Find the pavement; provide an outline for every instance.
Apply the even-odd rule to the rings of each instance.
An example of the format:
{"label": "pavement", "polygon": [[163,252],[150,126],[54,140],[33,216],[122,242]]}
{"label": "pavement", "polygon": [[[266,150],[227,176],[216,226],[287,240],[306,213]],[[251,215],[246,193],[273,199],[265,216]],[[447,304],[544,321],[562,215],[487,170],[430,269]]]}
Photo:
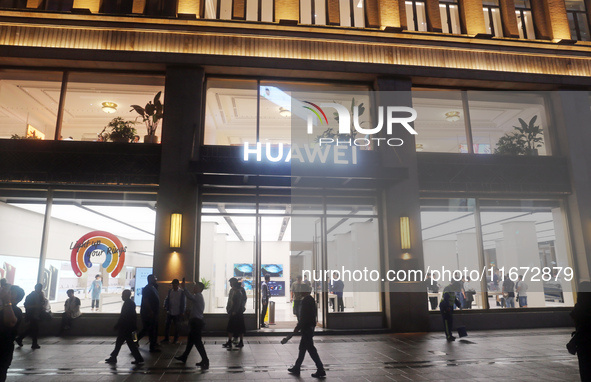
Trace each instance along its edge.
{"label": "pavement", "polygon": [[[577,359],[566,351],[565,345],[570,337],[570,329],[539,329],[531,330],[478,331],[448,343],[442,333],[355,335],[344,334],[316,335],[315,342],[327,372],[326,381],[480,381],[484,382],[509,381],[579,381]],[[41,349],[32,350],[30,340],[25,338],[23,347],[15,349],[13,362],[8,374],[8,381],[28,382],[33,381],[225,381],[248,380],[303,381],[317,380],[309,376],[315,371],[313,362],[306,356],[300,377],[290,376],[286,370],[294,362],[298,351],[299,337],[295,337],[286,344],[281,346],[279,336],[245,337],[245,348],[228,351],[220,346],[226,339],[219,337],[205,337],[204,342],[210,361],[210,369],[202,372],[195,364],[200,358],[194,347],[186,364],[179,363],[173,357],[181,354],[185,346],[185,338],[178,344],[162,345],[162,353],[149,353],[144,339],[139,347],[147,363],[137,367],[131,364],[132,358],[125,344],[115,366],[103,363],[114,347],[114,337],[48,337],[40,339]]]}

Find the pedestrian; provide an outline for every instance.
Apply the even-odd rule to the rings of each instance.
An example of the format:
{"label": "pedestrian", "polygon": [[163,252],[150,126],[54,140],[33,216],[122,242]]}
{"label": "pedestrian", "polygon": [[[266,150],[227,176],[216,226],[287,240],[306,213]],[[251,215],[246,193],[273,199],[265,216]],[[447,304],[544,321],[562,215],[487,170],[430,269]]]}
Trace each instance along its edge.
{"label": "pedestrian", "polygon": [[474,297],[476,294],[475,286],[471,280],[470,277],[466,277],[465,281],[463,285],[464,291],[464,302],[463,309],[472,309],[472,304],[474,301]]}
{"label": "pedestrian", "polygon": [[96,307],[96,311],[100,310],[99,309],[99,305],[100,297],[103,285],[101,276],[102,275],[98,274],[95,276],[95,280],[91,283],[88,293],[91,293],[91,310],[95,310],[95,305]]}
{"label": "pedestrian", "polygon": [[174,358],[185,364],[193,346],[195,346],[201,357],[201,361],[195,364],[203,370],[207,370],[209,367],[209,361],[202,339],[202,330],[204,326],[203,315],[205,304],[202,292],[204,289],[204,284],[197,281],[193,289],[194,293],[189,292],[185,287],[185,278],[183,278],[181,287],[184,292],[185,297],[192,302],[192,308],[190,312],[190,318],[189,323],[190,329],[185,350],[182,355]]}
{"label": "pedestrian", "polygon": [[113,364],[117,364],[117,357],[124,342],[126,342],[129,349],[134,357],[134,361],[130,362],[133,364],[140,364],[144,363],[144,360],[138,349],[136,344],[133,340],[133,332],[137,330],[137,322],[136,305],[132,299],[131,301],[131,291],[127,289],[123,291],[121,296],[123,303],[118,321],[114,328],[118,332],[115,347],[109,358],[105,360],[106,363]]}
{"label": "pedestrian", "polygon": [[576,330],[574,340],[575,350],[578,358],[579,370],[581,381],[586,382],[591,381],[591,282],[581,282],[578,287],[577,294],[577,302],[574,308],[570,314],[575,323]]}
{"label": "pedestrian", "polygon": [[515,283],[508,277],[503,281],[502,288],[503,295],[505,299],[505,307],[508,308],[514,308],[515,306],[514,302],[515,298],[515,292],[514,294],[515,287]]}
{"label": "pedestrian", "polygon": [[0,290],[0,305],[2,310],[0,312],[0,382],[6,381],[7,375],[7,371],[11,364],[13,357],[14,347],[14,343],[23,315],[21,309],[16,306],[23,298],[25,293],[23,289],[15,285],[12,286],[4,282]]}
{"label": "pedestrian", "polygon": [[228,341],[222,345],[225,348],[232,349],[232,337],[239,337],[240,340],[236,347],[242,348],[244,346],[243,341],[243,336],[245,331],[245,327],[243,313],[245,310],[244,298],[242,293],[240,284],[236,278],[232,278],[229,280],[231,287],[228,299],[226,309],[229,316],[227,328],[228,336]]}
{"label": "pedestrian", "polygon": [[455,337],[454,337],[452,332],[453,328],[453,308],[454,304],[459,308],[461,308],[461,303],[456,297],[456,293],[452,291],[448,291],[443,293],[442,301],[441,301],[439,306],[441,314],[443,319],[444,327],[445,332],[447,341],[455,341]]}
{"label": "pedestrian", "polygon": [[517,293],[518,297],[519,307],[526,307],[528,306],[527,297],[527,293],[528,287],[527,283],[523,280],[523,276],[519,274],[518,279],[518,280],[515,286],[515,289]]}
{"label": "pedestrian", "polygon": [[261,323],[260,328],[268,328],[268,324],[265,324],[265,318],[267,311],[271,295],[268,284],[270,280],[270,274],[265,274],[264,281],[261,286],[261,299],[262,303],[261,318]]}
{"label": "pedestrian", "polygon": [[27,336],[31,336],[32,342],[31,349],[39,349],[38,340],[39,324],[42,318],[42,314],[45,308],[45,298],[42,291],[43,285],[39,283],[34,286],[34,291],[27,295],[24,304],[26,311],[24,320],[28,322],[28,326],[24,333],[17,337],[15,340],[19,347],[23,346],[22,340]]}
{"label": "pedestrian", "polygon": [[[434,294],[439,293],[439,286],[437,282],[433,280],[432,273],[428,273],[425,282],[427,286],[428,293]],[[429,301],[431,310],[435,310],[437,309],[438,301],[438,297],[436,296],[430,296],[428,297]]]}
{"label": "pedestrian", "polygon": [[291,286],[291,300],[289,301],[293,303],[293,314],[299,319],[299,315],[302,296],[301,292],[303,284],[301,275],[297,275],[296,280]]}
{"label": "pedestrian", "polygon": [[299,316],[298,323],[294,329],[293,335],[301,331],[301,338],[299,346],[299,353],[294,365],[288,369],[289,373],[299,377],[301,366],[307,351],[315,363],[317,371],[310,375],[315,378],[322,378],[327,376],[313,341],[314,332],[317,322],[317,307],[314,298],[310,295],[311,291],[311,287],[304,284],[300,292],[302,294],[301,307],[301,311]]}
{"label": "pedestrian", "polygon": [[174,323],[173,345],[178,342],[179,333],[178,335],[179,324],[182,318],[182,314],[185,312],[186,299],[185,295],[181,289],[179,289],[179,279],[174,279],[171,284],[173,288],[169,290],[164,302],[164,308],[167,313],[165,324],[164,340],[160,343],[169,343],[169,334],[171,323]]}
{"label": "pedestrian", "polygon": [[332,281],[333,279],[332,284],[331,292],[335,294],[337,299],[336,307],[333,307],[333,311],[344,312],[344,303],[343,299],[344,283],[340,277],[336,277],[335,278],[333,274]]}
{"label": "pedestrian", "polygon": [[61,326],[60,333],[71,328],[72,323],[74,319],[78,318],[81,314],[80,309],[81,303],[79,298],[74,296],[74,289],[70,289],[66,292],[68,297],[64,304],[64,312],[62,315],[62,321]]}
{"label": "pedestrian", "polygon": [[150,352],[160,352],[157,341],[158,321],[158,317],[160,305],[160,300],[157,288],[157,278],[151,273],[147,278],[147,285],[142,290],[142,297],[140,313],[142,324],[142,329],[138,334],[138,341],[147,334],[149,336]]}

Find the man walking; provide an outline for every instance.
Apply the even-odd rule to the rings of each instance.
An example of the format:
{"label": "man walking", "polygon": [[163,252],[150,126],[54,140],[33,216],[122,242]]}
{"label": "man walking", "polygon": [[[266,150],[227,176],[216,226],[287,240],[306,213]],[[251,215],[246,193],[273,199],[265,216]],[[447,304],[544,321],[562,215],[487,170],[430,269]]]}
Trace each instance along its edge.
{"label": "man walking", "polygon": [[170,289],[164,303],[164,308],[167,312],[167,318],[166,316],[164,339],[160,343],[169,343],[169,334],[171,323],[174,323],[174,336],[173,343],[176,344],[178,340],[178,327],[181,316],[185,310],[185,306],[186,300],[185,295],[182,290],[179,289],[179,280],[175,278],[172,282],[172,289]]}
{"label": "man walking", "polygon": [[24,304],[25,310],[26,308],[25,318],[29,323],[29,325],[24,333],[23,333],[14,340],[21,348],[23,345],[22,340],[28,335],[30,335],[32,339],[32,349],[39,349],[38,340],[39,324],[41,320],[42,311],[44,313],[45,298],[42,291],[43,285],[39,283],[34,286],[34,291],[27,295]]}
{"label": "man walking", "polygon": [[291,286],[291,300],[293,303],[293,313],[297,318],[299,320],[301,301],[303,297],[302,290],[303,286],[305,285],[302,281],[302,276],[298,275],[295,282]]}
{"label": "man walking", "polygon": [[271,296],[269,288],[268,283],[270,280],[270,276],[269,274],[265,274],[264,281],[261,286],[261,298],[262,304],[261,319],[261,323],[260,327],[263,328],[267,328],[268,326],[265,322],[265,318],[267,311],[269,303],[270,298]]}
{"label": "man walking", "polygon": [[150,352],[160,352],[157,342],[158,316],[160,304],[160,300],[157,289],[156,277],[152,274],[147,277],[148,284],[142,289],[142,299],[140,313],[143,327],[138,336],[138,341],[148,333],[150,344]]}
{"label": "man walking", "polygon": [[124,301],[118,321],[115,328],[118,332],[115,347],[109,358],[105,360],[106,363],[113,364],[117,364],[117,357],[124,342],[126,343],[134,358],[133,364],[140,364],[145,361],[139,352],[137,347],[133,340],[132,334],[137,328],[136,304],[131,299],[131,291],[126,289],[122,293],[122,300]]}
{"label": "man walking", "polygon": [[302,294],[301,307],[301,311],[299,315],[298,323],[293,332],[294,334],[300,331],[302,332],[299,348],[299,353],[295,363],[292,367],[288,369],[289,373],[296,376],[300,376],[300,369],[304,359],[306,352],[308,352],[315,363],[317,371],[310,375],[315,378],[323,378],[327,376],[313,341],[314,331],[317,321],[317,308],[314,298],[310,295],[311,287],[303,283],[300,293]]}
{"label": "man walking", "polygon": [[204,288],[204,284],[200,282],[196,282],[194,289],[194,293],[189,292],[185,287],[185,278],[183,278],[181,288],[184,292],[185,297],[192,302],[192,306],[189,323],[190,327],[190,332],[188,336],[187,344],[184,352],[182,355],[174,358],[184,363],[185,363],[191,351],[193,346],[195,346],[201,357],[201,361],[195,364],[196,366],[200,366],[202,370],[207,370],[209,367],[209,361],[202,339],[202,330],[204,326],[203,315],[205,304],[202,292]]}

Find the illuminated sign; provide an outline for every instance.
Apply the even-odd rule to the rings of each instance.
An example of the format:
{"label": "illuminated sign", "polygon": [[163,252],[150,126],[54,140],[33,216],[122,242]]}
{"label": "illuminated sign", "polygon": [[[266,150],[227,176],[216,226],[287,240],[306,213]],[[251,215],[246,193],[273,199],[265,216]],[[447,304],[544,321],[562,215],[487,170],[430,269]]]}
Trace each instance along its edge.
{"label": "illuminated sign", "polygon": [[37,139],[45,140],[45,134],[40,131],[29,124],[27,124],[26,134],[26,138]]}
{"label": "illuminated sign", "polygon": [[263,161],[263,157],[267,162],[285,162],[298,161],[301,163],[320,163],[349,164],[357,164],[357,151],[355,147],[332,145],[318,145],[311,147],[308,145],[304,145],[300,148],[297,144],[293,144],[287,147],[280,143],[276,145],[266,143],[264,151],[260,141],[254,147],[250,147],[249,143],[244,143],[243,150],[243,157],[244,161],[249,161],[253,159],[258,162]]}
{"label": "illuminated sign", "polygon": [[77,277],[79,277],[95,264],[101,264],[106,271],[111,273],[111,277],[116,277],[122,269],[125,261],[125,254],[127,247],[124,247],[119,239],[113,234],[103,231],[94,231],[84,235],[77,241],[70,246],[71,252],[71,265],[73,270]]}

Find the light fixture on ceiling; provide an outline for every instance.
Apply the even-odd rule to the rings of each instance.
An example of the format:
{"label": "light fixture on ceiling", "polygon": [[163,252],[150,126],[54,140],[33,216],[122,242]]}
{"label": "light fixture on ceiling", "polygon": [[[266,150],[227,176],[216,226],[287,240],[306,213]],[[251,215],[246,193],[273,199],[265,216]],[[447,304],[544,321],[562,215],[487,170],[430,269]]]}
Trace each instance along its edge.
{"label": "light fixture on ceiling", "polygon": [[117,104],[113,102],[108,102],[108,101],[106,102],[102,102],[102,110],[107,113],[112,114],[110,113],[115,113],[117,110]]}
{"label": "light fixture on ceiling", "polygon": [[279,114],[283,117],[287,118],[291,116],[291,111],[282,107],[280,107],[279,110]]}
{"label": "light fixture on ceiling", "polygon": [[421,152],[425,149],[424,148],[423,144],[419,144],[421,143],[417,144],[416,145],[416,150],[417,152]]}
{"label": "light fixture on ceiling", "polygon": [[460,118],[460,112],[458,111],[450,111],[445,113],[445,117],[446,121],[451,122],[455,122],[459,120]]}

